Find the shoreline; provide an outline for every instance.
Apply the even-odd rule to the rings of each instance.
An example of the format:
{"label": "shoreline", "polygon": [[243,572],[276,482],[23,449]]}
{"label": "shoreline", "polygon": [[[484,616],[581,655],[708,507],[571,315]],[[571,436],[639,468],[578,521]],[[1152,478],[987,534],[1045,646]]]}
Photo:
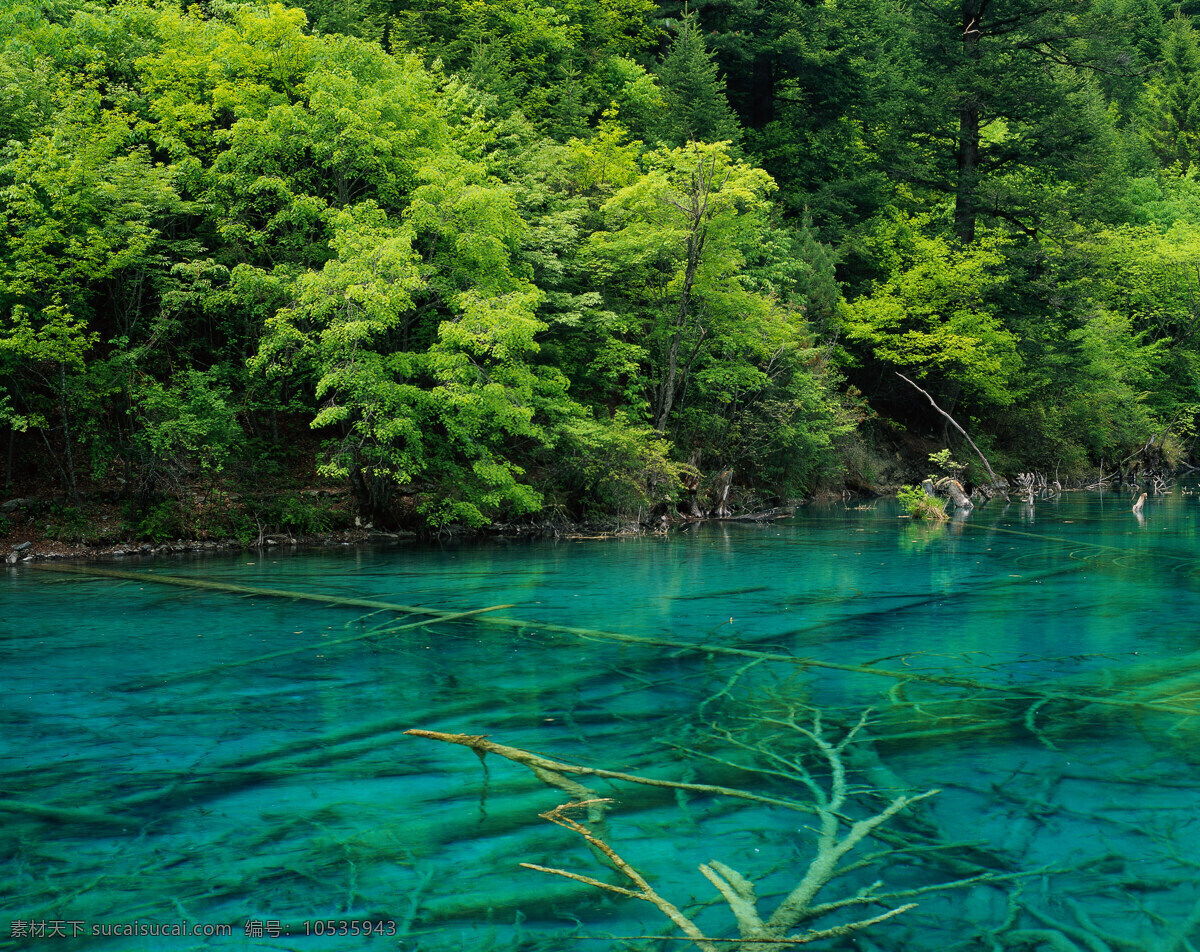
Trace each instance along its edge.
{"label": "shoreline", "polygon": [[[474,530],[453,529],[424,536],[408,530],[378,530],[369,526],[311,534],[293,533],[268,533],[248,543],[233,538],[211,539],[177,539],[158,542],[135,540],[95,543],[62,541],[50,538],[33,526],[0,524],[0,564],[9,566],[42,561],[115,561],[189,554],[253,552],[307,549],[325,549],[372,545],[389,545],[449,541],[477,542],[487,540],[518,541],[554,538],[574,541],[625,538],[646,535],[665,535],[673,529],[683,531],[701,523],[761,523],[791,516],[804,505],[811,504],[815,499],[769,510],[726,517],[663,517],[656,523],[559,523],[501,524]],[[832,499],[841,497],[831,495],[817,498]]]}
{"label": "shoreline", "polygon": [[[356,546],[457,541],[466,542],[549,539],[580,540],[631,538],[636,536],[668,534],[671,530],[685,531],[702,523],[763,523],[794,516],[799,509],[822,503],[842,502],[850,508],[864,509],[863,501],[894,497],[899,487],[888,486],[851,494],[827,492],[771,509],[720,517],[696,517],[679,514],[660,516],[657,521],[545,522],[496,524],[478,529],[453,528],[426,534],[405,530],[379,530],[369,525],[310,533],[282,532],[260,533],[252,542],[229,537],[212,539],[180,538],[155,542],[132,539],[99,542],[65,541],[48,537],[48,527],[29,519],[16,523],[2,507],[11,503],[0,504],[0,565],[63,560],[92,561],[115,561],[188,554],[252,552],[307,549],[329,549]],[[1062,492],[1113,491],[1116,487],[1089,485],[1063,488]],[[33,497],[15,500],[22,503],[44,504],[46,500]]]}

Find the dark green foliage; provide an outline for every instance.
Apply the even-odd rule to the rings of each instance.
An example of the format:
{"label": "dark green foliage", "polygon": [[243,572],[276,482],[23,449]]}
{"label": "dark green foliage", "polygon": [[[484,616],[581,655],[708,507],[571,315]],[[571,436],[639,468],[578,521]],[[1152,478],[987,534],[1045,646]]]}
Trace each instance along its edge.
{"label": "dark green foliage", "polygon": [[185,528],[183,516],[179,502],[175,500],[165,500],[152,505],[142,512],[133,511],[131,520],[135,538],[154,543],[160,543],[179,538],[184,534]]}
{"label": "dark green foliage", "polygon": [[695,14],[685,14],[674,26],[674,33],[665,55],[656,72],[666,105],[662,140],[678,146],[696,140],[709,142],[734,141],[740,138],[740,130],[727,102],[718,69],[701,33]]}
{"label": "dark green foliage", "polygon": [[1170,22],[1163,45],[1163,52],[1159,72],[1146,84],[1142,100],[1138,108],[1138,117],[1142,135],[1155,156],[1163,166],[1178,164],[1181,170],[1187,171],[1197,159],[1197,152],[1200,147],[1200,43],[1190,18],[1178,13]]}

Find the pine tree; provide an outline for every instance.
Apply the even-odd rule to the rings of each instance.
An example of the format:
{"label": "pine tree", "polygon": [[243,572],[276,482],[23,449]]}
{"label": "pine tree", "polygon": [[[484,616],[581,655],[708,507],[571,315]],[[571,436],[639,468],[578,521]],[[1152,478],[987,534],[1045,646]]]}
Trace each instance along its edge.
{"label": "pine tree", "polygon": [[680,146],[690,141],[736,141],[740,139],[740,128],[731,110],[724,91],[724,83],[697,23],[695,14],[685,12],[657,74],[667,106],[667,115],[661,137],[666,142]]}
{"label": "pine tree", "polygon": [[1188,16],[1178,13],[1171,22],[1163,52],[1162,71],[1147,85],[1142,108],[1142,135],[1165,166],[1178,162],[1185,171],[1200,158],[1200,42]]}

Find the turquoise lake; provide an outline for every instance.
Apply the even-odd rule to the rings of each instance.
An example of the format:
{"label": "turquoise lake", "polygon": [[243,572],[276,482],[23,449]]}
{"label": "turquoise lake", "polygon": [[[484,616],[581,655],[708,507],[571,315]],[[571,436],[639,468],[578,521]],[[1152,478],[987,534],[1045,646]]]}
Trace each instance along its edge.
{"label": "turquoise lake", "polygon": [[[520,864],[554,868],[631,889],[577,834],[538,817],[572,798],[504,756],[404,733],[408,729],[476,735],[557,761],[668,781],[658,786],[571,775],[609,805],[603,840],[722,948],[736,948],[737,926],[727,904],[697,867],[716,859],[753,882],[764,919],[805,875],[815,851],[813,788],[827,793],[845,767],[839,836],[901,797],[938,791],[894,814],[842,860],[850,869],[821,887],[819,900],[832,903],[873,887],[888,900],[849,904],[792,931],[820,930],[917,905],[847,936],[819,939],[808,948],[877,950],[1024,949],[1195,952],[1200,943],[1200,498],[1188,484],[1149,502],[1138,520],[1125,493],[1070,493],[1029,506],[997,500],[943,526],[912,525],[890,501],[815,504],[774,523],[709,523],[664,535],[260,553],[7,567],[0,575],[0,949],[198,949],[613,950],[693,948],[652,904]],[[816,739],[835,747],[862,721],[833,766]],[[227,935],[117,935],[193,928]],[[747,800],[696,788],[703,785],[741,789]]]}

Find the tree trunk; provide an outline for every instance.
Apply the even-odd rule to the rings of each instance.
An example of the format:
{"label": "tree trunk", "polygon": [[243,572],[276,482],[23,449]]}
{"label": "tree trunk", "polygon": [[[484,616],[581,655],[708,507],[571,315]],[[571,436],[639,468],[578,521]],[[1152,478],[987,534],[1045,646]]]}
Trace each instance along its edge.
{"label": "tree trunk", "polygon": [[[687,196],[688,232],[684,275],[671,338],[667,346],[666,363],[663,378],[657,390],[654,411],[656,430],[664,434],[667,422],[675,401],[681,369],[681,351],[684,334],[693,319],[692,289],[703,251],[716,163],[715,157],[707,170],[702,158],[699,163],[692,183],[691,194]],[[683,362],[682,370],[686,371],[697,354],[695,350]]]}
{"label": "tree trunk", "polygon": [[62,416],[64,443],[65,466],[63,471],[66,478],[66,488],[71,504],[77,508],[82,505],[77,486],[75,465],[72,445],[73,435],[70,424],[69,408],[67,401],[67,382],[65,364],[60,363],[60,411]]}
{"label": "tree trunk", "polygon": [[687,260],[673,334],[668,346],[665,378],[660,386],[655,427],[660,432],[665,432],[667,421],[674,403],[679,374],[679,357],[684,331],[690,322],[692,309],[691,292],[699,262],[705,234],[697,217],[692,231],[688,238]]}
{"label": "tree trunk", "polygon": [[[973,243],[975,235],[976,213],[975,195],[979,161],[979,143],[982,106],[975,90],[961,90],[963,98],[959,108],[959,128],[956,151],[955,229],[960,241],[965,244]],[[981,36],[981,17],[988,0],[964,0],[962,8],[961,38],[964,62],[975,64],[979,58],[978,42]]]}
{"label": "tree trunk", "polygon": [[951,503],[956,509],[969,510],[973,509],[974,505],[966,495],[961,483],[951,477],[947,477],[937,482],[937,488],[945,491]]}
{"label": "tree trunk", "polygon": [[716,499],[716,506],[712,514],[717,518],[727,518],[732,514],[728,501],[732,479],[734,474],[732,468],[725,470],[719,474],[717,484],[714,491]]}

